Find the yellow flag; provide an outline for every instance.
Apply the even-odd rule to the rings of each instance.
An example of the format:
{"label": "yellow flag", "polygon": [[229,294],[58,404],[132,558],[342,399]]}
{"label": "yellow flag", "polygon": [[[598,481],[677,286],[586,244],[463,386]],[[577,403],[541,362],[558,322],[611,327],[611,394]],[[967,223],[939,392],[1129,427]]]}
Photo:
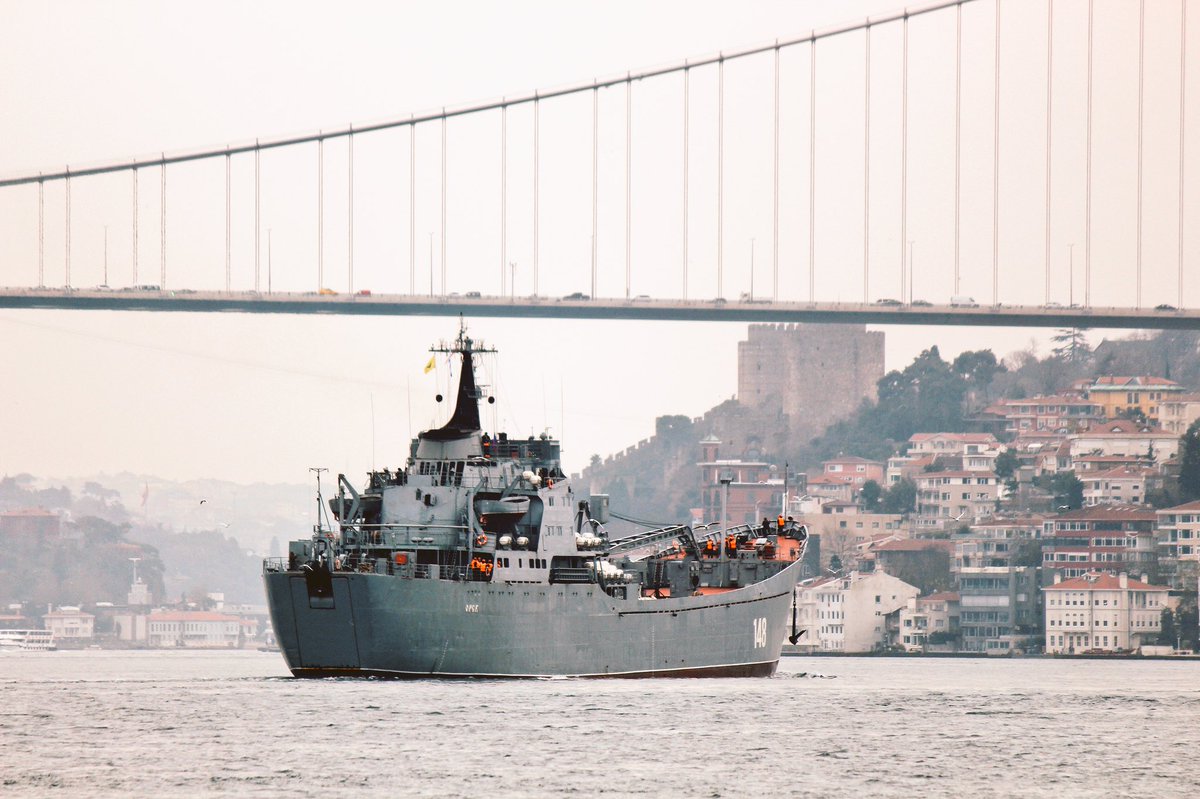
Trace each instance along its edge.
{"label": "yellow flag", "polygon": [[424,373],[428,374],[427,373],[434,369],[435,365],[435,356],[431,356],[424,368]]}

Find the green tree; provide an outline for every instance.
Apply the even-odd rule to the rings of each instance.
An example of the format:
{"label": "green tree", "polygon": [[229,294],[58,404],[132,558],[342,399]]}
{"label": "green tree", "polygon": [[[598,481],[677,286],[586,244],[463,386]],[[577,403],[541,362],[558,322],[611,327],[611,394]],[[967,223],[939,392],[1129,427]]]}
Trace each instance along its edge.
{"label": "green tree", "polygon": [[1088,360],[1091,356],[1092,350],[1086,339],[1087,328],[1065,328],[1058,331],[1051,339],[1055,346],[1052,351],[1054,355],[1064,361],[1071,363],[1077,363]]}
{"label": "green tree", "polygon": [[1178,484],[1179,498],[1180,503],[1188,502],[1200,498],[1200,419],[1191,424],[1181,439],[1180,454],[1180,472]]}
{"label": "green tree", "polygon": [[873,480],[867,480],[862,486],[859,492],[859,499],[867,510],[872,513],[878,510],[882,497],[883,492],[881,487],[877,481]]}
{"label": "green tree", "polygon": [[1175,646],[1177,639],[1177,632],[1175,620],[1175,615],[1172,610],[1168,608],[1164,608],[1161,614],[1160,621],[1161,630],[1157,639],[1158,645],[1168,645]]}
{"label": "green tree", "polygon": [[993,469],[997,476],[1003,479],[1007,479],[1013,476],[1015,471],[1019,466],[1019,461],[1015,453],[1005,448],[996,458]]}
{"label": "green tree", "polygon": [[884,512],[896,514],[909,513],[915,509],[916,495],[917,491],[915,482],[908,478],[904,478],[891,486],[883,497],[882,504]]}
{"label": "green tree", "polygon": [[1075,476],[1074,472],[1067,471],[1057,473],[1051,478],[1050,487],[1054,497],[1054,505],[1056,510],[1075,510],[1081,508],[1083,504],[1083,483]]}
{"label": "green tree", "polygon": [[995,374],[1006,371],[1006,367],[998,362],[992,350],[965,351],[955,358],[952,364],[953,371],[962,376],[975,387],[985,388],[990,385]]}

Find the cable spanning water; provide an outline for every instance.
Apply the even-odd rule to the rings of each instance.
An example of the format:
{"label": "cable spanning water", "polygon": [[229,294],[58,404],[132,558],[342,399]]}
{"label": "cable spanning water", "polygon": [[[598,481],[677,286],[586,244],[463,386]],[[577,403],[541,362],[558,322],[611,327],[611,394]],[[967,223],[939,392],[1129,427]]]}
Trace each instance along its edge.
{"label": "cable spanning water", "polygon": [[0,788],[5,796],[226,795],[253,796],[560,796],[566,794],[636,796],[1084,796],[1099,789],[1120,796],[1179,796],[1192,790],[1191,765],[1199,742],[1200,692],[1196,688],[1196,662],[785,658],[775,678],[759,680],[528,681],[298,681],[287,678],[279,655],[259,653],[87,653],[0,655],[0,685],[7,699],[0,713]]}

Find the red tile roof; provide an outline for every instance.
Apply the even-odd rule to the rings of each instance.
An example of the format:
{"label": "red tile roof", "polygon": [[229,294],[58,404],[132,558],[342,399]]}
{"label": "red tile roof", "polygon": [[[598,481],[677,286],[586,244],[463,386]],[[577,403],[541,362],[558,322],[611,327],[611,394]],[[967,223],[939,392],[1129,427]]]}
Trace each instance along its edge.
{"label": "red tile roof", "polygon": [[[1121,590],[1118,576],[1112,574],[1091,572],[1080,577],[1073,578],[1048,586],[1043,590]],[[1127,581],[1128,590],[1157,591],[1167,592],[1170,588],[1159,586],[1153,586],[1130,577]]]}
{"label": "red tile roof", "polygon": [[238,617],[213,612],[199,611],[166,611],[168,612],[153,613],[149,614],[149,621],[192,622],[218,622],[222,621],[235,622],[239,621]]}
{"label": "red tile roof", "polygon": [[1105,520],[1122,521],[1153,521],[1157,518],[1154,509],[1142,506],[1119,503],[1100,504],[1062,513],[1053,518],[1054,522],[1067,521]]}
{"label": "red tile roof", "polygon": [[1168,508],[1159,509],[1158,513],[1163,514],[1167,514],[1180,511],[1200,511],[1200,500],[1195,500],[1190,502]]}
{"label": "red tile roof", "polygon": [[879,544],[873,549],[877,552],[911,552],[931,550],[940,550],[952,552],[954,548],[954,542],[947,539],[902,539]]}

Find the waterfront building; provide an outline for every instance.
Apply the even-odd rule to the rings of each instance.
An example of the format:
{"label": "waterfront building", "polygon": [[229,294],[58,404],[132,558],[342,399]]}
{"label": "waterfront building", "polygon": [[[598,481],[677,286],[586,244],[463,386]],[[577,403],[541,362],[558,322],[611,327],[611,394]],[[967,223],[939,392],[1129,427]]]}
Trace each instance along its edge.
{"label": "waterfront building", "polygon": [[803,652],[867,653],[884,649],[890,644],[889,617],[898,618],[898,612],[919,594],[918,588],[880,571],[865,573],[854,571],[841,576],[822,578],[802,583],[796,587],[798,625],[804,632],[797,646]]}
{"label": "waterfront building", "polygon": [[93,639],[95,615],[82,611],[79,607],[67,606],[61,606],[56,610],[52,610],[42,616],[44,628],[51,631],[56,639],[62,640],[81,639]]}
{"label": "waterfront building", "polygon": [[1161,579],[1174,589],[1195,590],[1200,570],[1200,499],[1168,508],[1157,510],[1157,548]]}
{"label": "waterfront building", "polygon": [[957,591],[960,596],[960,651],[997,655],[1007,655],[1017,651],[1027,652],[1036,647],[1036,638],[1040,631],[1040,601],[1036,566],[974,566],[958,568],[956,572]]}
{"label": "waterfront building", "polygon": [[203,611],[160,611],[149,614],[146,625],[148,642],[151,647],[234,648],[240,646],[242,638],[242,620],[236,616]]}
{"label": "waterfront building", "polygon": [[901,609],[899,615],[899,643],[906,652],[941,653],[957,651],[959,638],[960,598],[958,592],[944,591],[910,599],[906,607]]}
{"label": "waterfront building", "polygon": [[1146,573],[1153,575],[1157,573],[1157,558],[1154,529],[1158,514],[1149,507],[1114,503],[1094,505],[1059,514],[1044,521],[1042,540],[1043,583],[1048,583],[1056,571],[1066,578],[1078,577],[1093,571]]}
{"label": "waterfront building", "polygon": [[1169,588],[1151,585],[1144,580],[1131,579],[1124,571],[1116,575],[1090,572],[1074,578],[1064,579],[1055,574],[1055,583],[1045,587],[1045,650],[1048,654],[1134,651],[1144,644],[1154,644],[1161,630],[1161,614],[1165,607]]}

